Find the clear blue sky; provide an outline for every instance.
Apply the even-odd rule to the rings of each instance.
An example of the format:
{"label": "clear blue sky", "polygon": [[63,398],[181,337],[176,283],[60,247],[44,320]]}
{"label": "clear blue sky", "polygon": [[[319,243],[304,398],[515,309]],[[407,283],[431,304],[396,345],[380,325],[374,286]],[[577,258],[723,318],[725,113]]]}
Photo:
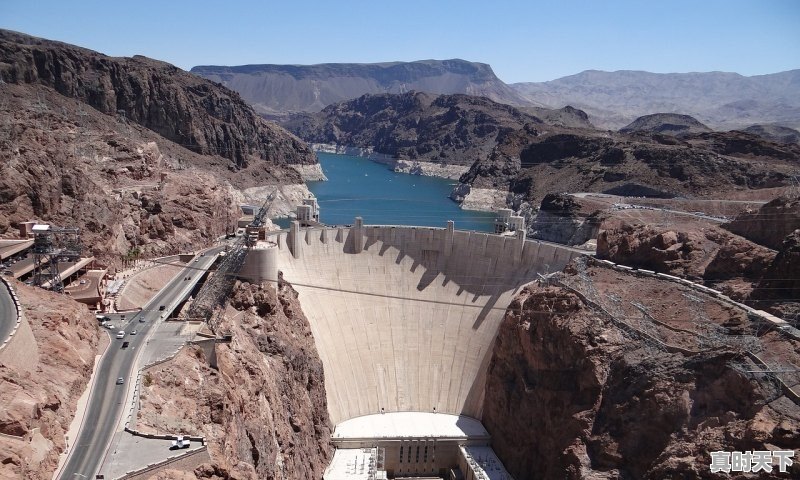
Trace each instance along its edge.
{"label": "clear blue sky", "polygon": [[0,0],[0,27],[83,46],[114,56],[144,55],[173,63],[185,70],[200,64],[235,65],[258,63],[301,64],[336,62],[368,62],[458,58],[489,63],[501,79],[507,82],[548,80],[590,69],[609,70],[631,69],[658,72],[729,71],[750,75],[800,68],[800,0],[734,0],[548,1],[415,1],[234,1],[136,1]]}

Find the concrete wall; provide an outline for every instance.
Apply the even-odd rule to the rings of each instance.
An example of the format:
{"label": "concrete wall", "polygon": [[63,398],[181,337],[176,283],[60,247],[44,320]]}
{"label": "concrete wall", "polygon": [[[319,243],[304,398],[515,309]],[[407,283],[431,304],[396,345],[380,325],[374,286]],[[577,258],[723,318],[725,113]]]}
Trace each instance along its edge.
{"label": "concrete wall", "polygon": [[353,228],[294,228],[271,237],[279,245],[279,268],[298,291],[303,310],[309,320],[324,367],[329,413],[334,424],[360,415],[398,411],[434,411],[480,418],[487,366],[498,327],[508,303],[523,285],[537,278],[536,274],[562,269],[580,251],[516,237],[504,237],[488,234],[422,227],[361,226],[358,220]]}
{"label": "concrete wall", "polygon": [[130,472],[121,477],[120,480],[143,480],[151,478],[157,474],[166,470],[173,470],[191,472],[203,463],[210,463],[211,459],[206,446],[204,446],[187,453],[177,455],[134,472]]}

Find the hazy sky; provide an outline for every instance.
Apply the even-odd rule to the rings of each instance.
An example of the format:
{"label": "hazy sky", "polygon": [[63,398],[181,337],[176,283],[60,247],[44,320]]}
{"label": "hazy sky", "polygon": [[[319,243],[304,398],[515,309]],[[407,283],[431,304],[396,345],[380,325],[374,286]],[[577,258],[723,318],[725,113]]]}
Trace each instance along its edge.
{"label": "hazy sky", "polygon": [[744,0],[536,1],[469,0],[453,1],[300,1],[208,1],[138,0],[134,1],[0,0],[0,27],[83,46],[114,56],[144,55],[173,63],[184,69],[203,64],[236,65],[257,63],[300,64],[335,62],[371,62],[458,58],[489,63],[502,81],[511,82],[548,80],[590,69],[609,70],[632,69],[659,72],[730,71],[751,75],[800,68],[800,0]]}

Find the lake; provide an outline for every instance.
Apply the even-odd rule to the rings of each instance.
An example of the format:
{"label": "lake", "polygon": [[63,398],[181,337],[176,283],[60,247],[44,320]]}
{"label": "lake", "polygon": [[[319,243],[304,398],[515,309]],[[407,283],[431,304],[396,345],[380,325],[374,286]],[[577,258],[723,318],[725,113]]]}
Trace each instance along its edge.
{"label": "lake", "polygon": [[496,214],[487,212],[463,210],[448,197],[456,181],[434,177],[427,177],[393,172],[385,166],[362,157],[324,153],[318,153],[319,160],[328,181],[320,182],[307,182],[309,188],[317,198],[320,206],[320,222],[330,225],[340,225],[353,224],[355,216],[361,216],[366,224],[411,225],[445,227],[448,220],[454,220],[456,229],[484,231],[493,231],[493,224]]}

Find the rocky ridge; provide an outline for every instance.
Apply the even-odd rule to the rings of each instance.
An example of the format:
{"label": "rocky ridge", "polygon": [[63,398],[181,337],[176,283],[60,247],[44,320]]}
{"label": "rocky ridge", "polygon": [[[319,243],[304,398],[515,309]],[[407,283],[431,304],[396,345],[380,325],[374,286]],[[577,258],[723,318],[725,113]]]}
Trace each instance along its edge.
{"label": "rocky ridge", "polygon": [[521,129],[505,134],[488,156],[475,162],[460,179],[462,192],[471,188],[501,190],[509,193],[508,207],[516,209],[523,203],[535,205],[548,193],[565,192],[598,192],[627,196],[708,198],[728,194],[733,191],[755,190],[788,185],[800,158],[800,149],[790,145],[776,144],[742,132],[711,132],[685,135],[680,138],[650,133],[623,134],[542,126],[529,130]]}
{"label": "rocky ridge", "polygon": [[[163,255],[207,245],[238,218],[238,203],[261,203],[266,195],[277,190],[276,213],[287,213],[308,192],[302,179],[319,166],[311,149],[281,128],[263,121],[234,93],[162,63],[145,59],[115,59],[80,48],[5,31],[0,33],[0,76],[5,83],[0,84],[0,149],[5,156],[0,168],[0,234],[15,234],[15,223],[36,219],[81,228],[84,245],[107,266],[118,265],[123,257],[134,255]],[[186,126],[185,137],[159,128],[160,122]]]}
{"label": "rocky ridge", "polygon": [[793,128],[800,128],[800,69],[765,75],[747,76],[725,72],[673,73],[664,74],[639,71],[620,71],[610,72],[590,70],[546,82],[512,83],[511,87],[531,101],[553,108],[571,105],[587,112],[594,125],[606,129],[619,129],[638,117],[656,112],[671,112],[690,115],[715,129],[743,128],[753,124],[776,123]]}
{"label": "rocky ridge", "polygon": [[281,283],[277,293],[272,286],[237,283],[228,310],[217,330],[231,333],[233,339],[230,344],[218,343],[215,347],[216,367],[210,366],[210,360],[200,348],[187,347],[173,360],[146,371],[136,428],[151,432],[178,431],[206,436],[213,464],[200,465],[192,472],[184,473],[184,478],[299,479],[320,478],[332,455],[330,436],[332,429],[327,411],[322,363],[316,351],[308,322],[303,314],[295,292],[289,284]]}
{"label": "rocky ridge", "polygon": [[765,139],[778,143],[800,143],[800,131],[795,129],[778,125],[750,125],[742,131],[757,135]]}

